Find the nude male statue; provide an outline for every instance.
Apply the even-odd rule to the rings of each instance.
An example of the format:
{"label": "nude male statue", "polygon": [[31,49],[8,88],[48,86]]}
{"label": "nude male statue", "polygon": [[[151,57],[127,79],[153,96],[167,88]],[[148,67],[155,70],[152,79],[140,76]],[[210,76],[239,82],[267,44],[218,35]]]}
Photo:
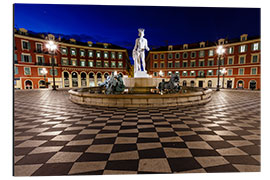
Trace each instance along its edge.
{"label": "nude male statue", "polygon": [[150,50],[148,46],[147,38],[146,40],[144,37],[144,29],[140,28],[141,29],[138,29],[140,37],[136,39],[135,44],[133,51],[134,67],[134,74],[136,74],[136,72],[141,71],[141,62],[139,61],[142,61],[142,65],[143,69],[142,71],[146,72],[145,65],[145,48],[148,52]]}

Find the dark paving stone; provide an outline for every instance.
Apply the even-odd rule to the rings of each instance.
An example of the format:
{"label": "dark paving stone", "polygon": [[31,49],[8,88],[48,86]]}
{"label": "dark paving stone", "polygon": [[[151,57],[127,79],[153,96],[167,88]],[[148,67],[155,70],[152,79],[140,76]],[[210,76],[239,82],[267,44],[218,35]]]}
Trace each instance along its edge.
{"label": "dark paving stone", "polygon": [[33,164],[43,164],[47,162],[55,153],[55,152],[51,153],[45,153],[33,154],[27,155],[25,156],[16,163],[16,165],[20,165]]}
{"label": "dark paving stone", "polygon": [[210,173],[223,172],[238,172],[238,171],[233,165],[229,164],[228,165],[224,165],[212,167],[204,168],[206,171],[206,172]]}
{"label": "dark paving stone", "polygon": [[193,157],[206,156],[219,156],[219,153],[214,150],[197,149],[190,149],[191,153],[192,153]]}
{"label": "dark paving stone", "polygon": [[250,155],[260,155],[260,147],[255,145],[249,145],[251,146],[246,146],[240,147],[238,148],[249,154]]}
{"label": "dark paving stone", "polygon": [[136,171],[138,170],[139,160],[121,160],[117,161],[108,161],[105,168],[107,170],[125,170]]}
{"label": "dark paving stone", "polygon": [[32,174],[32,176],[52,176],[67,175],[73,164],[74,163],[55,163],[51,164],[46,164],[42,165],[39,169]]}
{"label": "dark paving stone", "polygon": [[66,152],[83,152],[88,149],[89,145],[81,145],[79,146],[65,146],[59,151]]}
{"label": "dark paving stone", "polygon": [[181,138],[185,141],[203,141],[202,138],[197,135],[191,135],[189,136],[181,136]]}
{"label": "dark paving stone", "polygon": [[34,147],[27,147],[23,148],[15,148],[14,150],[14,154],[15,156],[26,155],[32,151],[32,150],[36,148]]}
{"label": "dark paving stone", "polygon": [[111,154],[97,153],[85,153],[81,155],[77,160],[77,162],[82,162],[97,161],[104,161],[108,160],[108,159],[110,155]]}
{"label": "dark paving stone", "polygon": [[234,146],[229,143],[225,141],[209,141],[207,142],[212,148],[217,149],[227,148],[234,147]]}
{"label": "dark paving stone", "polygon": [[191,158],[168,158],[168,161],[171,168],[172,172],[178,172],[185,171],[189,170],[202,168],[201,166],[194,158],[190,157]]}
{"label": "dark paving stone", "polygon": [[157,148],[155,149],[149,149],[143,150],[139,150],[139,158],[142,159],[147,158],[145,159],[152,158],[166,158],[166,155],[163,149],[164,148]]}
{"label": "dark paving stone", "polygon": [[114,144],[112,151],[112,153],[121,152],[132,151],[137,150],[137,145],[135,144]]}
{"label": "dark paving stone", "polygon": [[160,144],[162,144],[162,147],[166,147],[177,148],[187,148],[186,144],[183,142],[165,142]]}
{"label": "dark paving stone", "polygon": [[116,139],[117,138],[105,138],[101,139],[94,139],[93,143],[91,144],[114,144],[114,143]]}
{"label": "dark paving stone", "polygon": [[260,165],[260,162],[259,162],[253,158],[247,155],[243,156],[225,156],[224,158],[232,164],[238,164],[253,165]]}

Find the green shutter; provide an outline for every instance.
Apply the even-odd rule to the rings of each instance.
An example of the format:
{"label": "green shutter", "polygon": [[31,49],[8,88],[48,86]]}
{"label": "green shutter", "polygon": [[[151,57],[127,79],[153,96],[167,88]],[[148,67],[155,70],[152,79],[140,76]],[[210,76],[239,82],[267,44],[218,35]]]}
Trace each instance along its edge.
{"label": "green shutter", "polygon": [[251,45],[251,50],[254,51],[254,44]]}
{"label": "green shutter", "polygon": [[28,49],[30,50],[31,49],[30,42],[28,42]]}
{"label": "green shutter", "polygon": [[21,57],[21,61],[24,62],[24,59],[22,54]]}
{"label": "green shutter", "polygon": [[17,61],[17,54],[14,53],[14,60]]}
{"label": "green shutter", "polygon": [[30,54],[29,58],[29,62],[32,62],[32,56]]}
{"label": "green shutter", "polygon": [[247,52],[248,46],[249,45],[245,45],[245,52]]}
{"label": "green shutter", "polygon": [[238,47],[238,51],[240,54],[241,50],[241,46]]}

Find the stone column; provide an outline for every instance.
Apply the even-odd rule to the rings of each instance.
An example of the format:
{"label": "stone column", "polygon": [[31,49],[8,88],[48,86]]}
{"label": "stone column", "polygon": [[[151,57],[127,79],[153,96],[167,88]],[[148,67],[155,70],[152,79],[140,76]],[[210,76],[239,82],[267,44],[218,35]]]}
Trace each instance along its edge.
{"label": "stone column", "polygon": [[98,75],[94,74],[94,78],[95,86],[97,86],[97,76]]}
{"label": "stone column", "polygon": [[90,82],[89,78],[89,74],[86,74],[86,78],[87,84],[86,82],[87,86],[88,88],[90,85],[89,80]]}
{"label": "stone column", "polygon": [[78,73],[78,86],[80,89],[81,85],[81,74]]}
{"label": "stone column", "polygon": [[72,88],[72,76],[70,72],[69,75],[69,87]]}

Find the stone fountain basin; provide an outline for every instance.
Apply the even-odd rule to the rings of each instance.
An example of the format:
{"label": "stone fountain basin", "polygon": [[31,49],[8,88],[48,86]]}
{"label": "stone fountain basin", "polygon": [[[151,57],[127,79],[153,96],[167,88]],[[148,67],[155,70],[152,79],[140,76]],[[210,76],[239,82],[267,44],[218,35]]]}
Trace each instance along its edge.
{"label": "stone fountain basin", "polygon": [[208,103],[211,99],[212,89],[202,89],[201,91],[197,92],[180,93],[174,94],[166,94],[162,95],[158,94],[126,94],[116,95],[96,94],[92,94],[88,92],[78,91],[80,89],[73,89],[69,91],[69,99],[73,102],[78,104],[94,106],[109,107],[157,107],[180,106],[190,106],[204,104]]}

